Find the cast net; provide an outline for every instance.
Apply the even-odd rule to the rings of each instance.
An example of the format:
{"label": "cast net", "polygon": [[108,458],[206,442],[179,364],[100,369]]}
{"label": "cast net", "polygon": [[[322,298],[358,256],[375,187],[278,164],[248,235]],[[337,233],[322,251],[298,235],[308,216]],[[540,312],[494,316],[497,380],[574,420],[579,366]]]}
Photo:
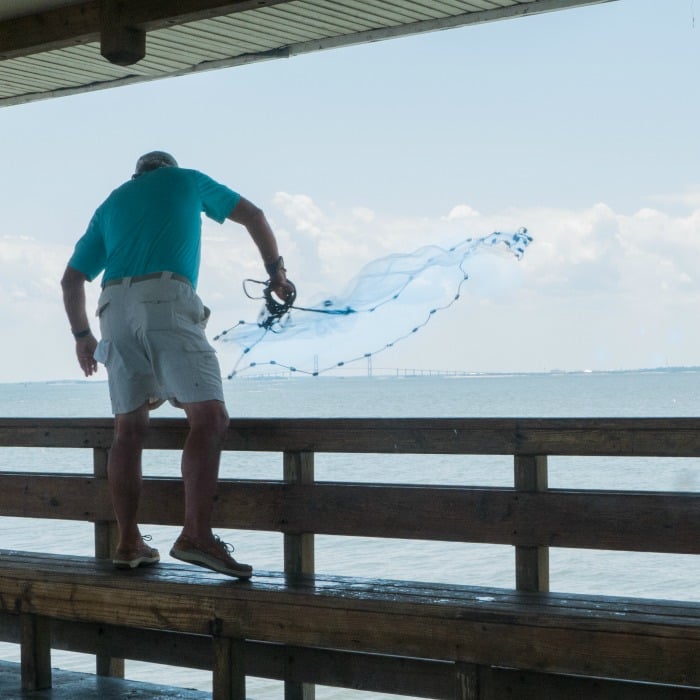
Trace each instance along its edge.
{"label": "cast net", "polygon": [[[294,298],[285,303],[272,296],[266,282],[251,280],[244,281],[245,295],[264,301],[255,322],[241,321],[216,336],[213,340],[239,345],[240,353],[229,375],[229,379],[243,371],[266,366],[315,376],[365,360],[390,349],[425,328],[436,315],[453,307],[460,298],[463,286],[469,278],[469,261],[482,252],[504,253],[521,259],[532,240],[525,227],[511,233],[495,232],[481,238],[469,238],[449,248],[432,245],[422,247],[412,252],[391,254],[374,260],[365,265],[338,294],[323,294],[305,304]],[[332,362],[319,362],[320,357],[333,357]]]}

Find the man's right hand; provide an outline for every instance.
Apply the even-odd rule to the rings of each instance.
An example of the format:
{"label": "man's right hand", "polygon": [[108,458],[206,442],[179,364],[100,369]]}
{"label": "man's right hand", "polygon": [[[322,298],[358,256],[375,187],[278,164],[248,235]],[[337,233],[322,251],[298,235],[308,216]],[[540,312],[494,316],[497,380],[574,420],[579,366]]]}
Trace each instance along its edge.
{"label": "man's right hand", "polygon": [[296,290],[295,285],[286,278],[285,270],[281,269],[270,278],[270,287],[274,294],[284,301],[288,300],[296,295]]}

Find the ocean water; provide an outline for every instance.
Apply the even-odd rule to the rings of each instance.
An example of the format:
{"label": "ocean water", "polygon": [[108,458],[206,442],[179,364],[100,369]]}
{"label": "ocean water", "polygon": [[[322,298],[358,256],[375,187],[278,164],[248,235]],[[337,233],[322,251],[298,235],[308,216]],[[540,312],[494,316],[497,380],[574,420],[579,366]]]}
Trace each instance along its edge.
{"label": "ocean water", "polygon": [[[418,376],[237,378],[225,384],[228,408],[232,417],[655,417],[700,415],[700,370],[677,371],[475,376]],[[512,587],[514,583],[514,557],[512,547],[499,546],[318,536],[316,540],[317,572]],[[700,601],[700,557],[671,555],[551,549],[551,589],[572,592],[585,592]],[[316,475],[319,480],[512,486],[512,458],[495,456],[331,455],[316,455]],[[562,458],[549,458],[551,488],[571,488],[700,491],[700,459]],[[51,383],[0,384],[0,417],[93,417],[110,415],[106,383],[98,381]],[[0,518],[3,548],[92,555],[92,525],[66,522]],[[91,451],[0,448],[0,469],[91,473]],[[238,558],[262,570],[282,569],[282,538],[279,534],[222,530],[223,538],[235,543]],[[221,475],[230,478],[282,478],[282,456],[230,452],[223,457]],[[209,690],[212,686],[209,673],[127,661],[127,677]],[[178,475],[180,470],[176,452],[147,452],[143,471],[148,475]],[[249,677],[247,684],[248,697],[264,700],[283,697],[283,684]],[[53,652],[53,665],[92,673],[95,661],[90,656]],[[163,558],[178,533],[177,528],[153,527],[148,529]],[[352,697],[391,697],[318,687],[318,700],[345,700]],[[19,650],[16,645],[0,644],[0,660],[19,661]],[[178,410],[164,405],[155,416],[182,416]]]}

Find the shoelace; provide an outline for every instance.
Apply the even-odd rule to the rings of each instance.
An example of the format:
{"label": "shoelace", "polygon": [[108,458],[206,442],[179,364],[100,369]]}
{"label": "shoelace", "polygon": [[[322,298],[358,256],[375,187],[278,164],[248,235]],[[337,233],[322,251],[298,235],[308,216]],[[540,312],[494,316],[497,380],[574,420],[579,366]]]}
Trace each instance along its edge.
{"label": "shoelace", "polygon": [[234,546],[231,544],[223,541],[218,535],[214,535],[214,539],[217,545],[223,549],[230,556],[234,551]]}

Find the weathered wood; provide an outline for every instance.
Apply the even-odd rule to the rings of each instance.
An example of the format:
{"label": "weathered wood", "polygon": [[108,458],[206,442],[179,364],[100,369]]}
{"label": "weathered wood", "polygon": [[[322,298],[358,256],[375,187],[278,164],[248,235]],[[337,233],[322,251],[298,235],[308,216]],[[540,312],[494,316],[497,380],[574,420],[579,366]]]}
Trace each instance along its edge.
{"label": "weathered wood", "polygon": [[252,582],[222,581],[220,575],[192,572],[190,567],[166,565],[122,575],[103,562],[77,557],[53,557],[3,553],[0,574],[0,608],[8,612],[28,611],[57,618],[119,624],[136,627],[208,634],[214,620],[218,636],[296,645],[430,658],[551,673],[564,673],[700,686],[700,605],[593,596],[529,593],[457,586],[425,585],[335,577],[318,577],[287,582],[282,575],[259,572]]}
{"label": "weathered wood", "polygon": [[[109,518],[104,520],[94,519],[95,543],[95,556],[99,559],[111,559],[118,543],[119,532],[117,524],[113,514]],[[109,450],[102,448],[94,448],[93,453],[93,471],[96,481],[90,483],[90,487],[95,487],[96,492],[99,493],[100,511],[104,512],[108,498],[108,466]],[[54,492],[49,499],[51,503],[57,502],[59,503],[65,500],[62,493]]]}
{"label": "weathered wood", "polygon": [[[514,454],[531,455],[700,457],[700,418],[412,418],[288,419],[236,419],[231,421],[224,445],[225,450],[269,452],[299,451],[310,452],[445,454]],[[60,447],[109,447],[111,443],[112,419],[0,418],[0,445]],[[146,447],[152,449],[181,449],[187,433],[187,423],[181,419],[152,419]]]}
{"label": "weathered wood", "polygon": [[[95,540],[95,555],[96,559],[110,560],[116,548],[118,539],[118,528],[115,521],[96,521],[94,526]],[[96,674],[100,676],[124,678],[125,674],[125,667],[124,658],[116,657],[109,654],[97,654],[96,659]],[[98,447],[94,452],[94,471],[96,478],[107,480],[107,467],[108,451]]]}
{"label": "weathered wood", "polygon": [[21,663],[22,689],[28,691],[41,690],[51,687],[51,661],[50,638],[50,623],[48,618],[28,612],[23,612],[20,617],[21,623]]}
{"label": "weathered wood", "polygon": [[484,700],[501,700],[505,698],[511,698],[519,700],[570,700],[575,699],[598,700],[698,700],[700,696],[700,688],[662,686],[655,684],[647,684],[613,681],[601,678],[587,678],[517,671],[504,669],[493,669],[481,676]]}
{"label": "weathered wood", "polygon": [[[98,41],[101,27],[100,16],[100,0],[88,0],[67,6],[26,15],[21,17],[0,22],[0,59],[13,58],[75,45]],[[151,30],[281,3],[290,0],[178,0],[177,4],[169,0],[120,0],[114,12],[114,20],[125,26],[131,26]]]}
{"label": "weathered wood", "polygon": [[[317,649],[305,649],[293,646],[253,642],[245,642],[246,669],[249,675],[264,678],[310,683],[369,691],[451,700],[455,693],[455,667],[453,663]],[[126,657],[162,664],[213,670],[213,654],[210,637],[167,632],[51,620],[52,648],[84,653],[107,653],[111,650]],[[521,700],[569,700],[573,697],[595,698],[599,700],[699,700],[700,688],[652,685],[481,667],[479,679],[485,700],[499,700],[511,697]],[[20,643],[19,616],[0,613],[0,640]]]}
{"label": "weathered wood", "polygon": [[[516,589],[526,591],[539,591],[543,592],[549,590],[549,547],[539,546],[518,545],[515,549],[516,573]],[[547,457],[543,455],[516,455],[514,461],[514,480],[516,490],[524,492],[539,492],[546,491],[548,487]]]}
{"label": "weathered wood", "polygon": [[[248,675],[278,680],[286,680],[299,686],[315,684],[430,698],[452,698],[453,665],[447,662],[365,654],[323,649],[306,649],[296,646],[245,641],[245,667]],[[209,637],[176,633],[54,620],[52,624],[52,644],[54,648],[83,653],[106,653],[110,650],[119,655],[148,662],[208,670],[213,670],[212,642]],[[17,616],[0,614],[0,640],[19,641],[18,633],[4,637],[5,630],[10,630]]]}
{"label": "weathered wood", "polygon": [[6,700],[211,700],[211,693],[140,681],[100,677],[87,673],[54,669],[52,676],[52,688],[34,692],[21,692],[21,674],[19,664],[0,661],[0,698]]}
{"label": "weathered wood", "polygon": [[[287,532],[284,536],[284,570],[286,575],[290,577],[313,574],[315,570],[315,537],[313,532],[292,534]],[[283,474],[285,483],[296,484],[312,484],[314,480],[314,454],[307,452],[285,452],[283,460]],[[284,694],[285,700],[315,700],[315,686],[307,683],[297,682],[292,679],[292,669],[288,669],[285,675],[285,685]],[[289,659],[287,664],[292,665],[294,660]]]}
{"label": "weathered wood", "polygon": [[[520,492],[504,488],[473,488],[331,483],[295,484],[278,482],[221,480],[213,520],[216,527],[276,531],[294,535],[306,533],[504,544],[526,547],[572,547],[693,554],[700,553],[700,512],[697,495],[647,492],[615,492],[557,490],[542,492]],[[0,478],[0,514],[8,516],[103,521],[114,519],[106,482],[91,477],[1,473]],[[139,519],[144,523],[180,525],[184,494],[181,479],[149,478],[145,480]]]}
{"label": "weathered wood", "polygon": [[145,57],[146,51],[146,31],[134,24],[132,18],[122,14],[122,0],[100,0],[100,52],[102,56],[112,63],[122,66],[133,65]]}
{"label": "weathered wood", "polygon": [[[233,581],[189,567],[169,565],[131,572],[115,572],[108,561],[0,552],[0,634],[28,639],[24,653],[33,659],[46,630],[3,625],[3,620],[20,615],[52,617],[51,630],[60,646],[91,646],[103,656],[97,669],[108,674],[119,669],[110,658],[120,652],[178,662],[183,646],[210,650],[191,654],[193,666],[215,668],[217,694],[227,698],[244,694],[228,660],[245,653],[247,670],[285,679],[288,698],[312,697],[311,682],[436,697],[535,697],[538,678],[552,700],[567,698],[586,687],[604,698],[644,698],[645,686],[628,685],[623,679],[676,685],[655,688],[654,698],[686,698],[687,683],[700,693],[700,605],[677,602],[547,594],[549,546],[689,553],[700,553],[700,512],[695,494],[547,490],[546,454],[694,456],[698,449],[698,419],[551,419],[249,420],[232,422],[225,448],[284,452],[284,481],[221,481],[214,526],[284,532],[286,575],[257,572],[252,582]],[[313,572],[313,533],[514,544],[518,591],[303,575]],[[0,473],[0,515],[65,518],[96,522],[96,556],[108,557],[114,542],[113,516],[105,476],[112,420],[0,420],[0,444],[95,448],[94,476]],[[313,451],[360,453],[494,453],[515,455],[514,489],[313,482]],[[180,524],[183,494],[181,479],[146,479],[142,513],[144,523]],[[183,420],[154,420],[147,446],[179,450],[187,431]],[[397,670],[404,663],[415,674],[413,684]],[[519,668],[517,677],[495,666]],[[91,635],[76,638],[76,625]],[[571,680],[564,673],[587,677]]]}
{"label": "weathered wood", "polygon": [[[314,531],[305,532],[287,532],[284,537],[284,569],[286,574],[293,576],[307,574],[314,574],[315,568]],[[285,452],[283,466],[284,482],[290,484],[314,484],[314,453]]]}
{"label": "weathered wood", "polygon": [[479,667],[473,664],[463,663],[459,662],[455,664],[455,700],[486,700],[481,691],[479,672]]}
{"label": "weathered wood", "polygon": [[[453,665],[446,662],[364,654],[322,649],[306,649],[295,646],[245,641],[245,664],[247,675],[278,680],[287,680],[299,685],[317,684],[430,698],[452,698]],[[153,663],[209,670],[213,670],[213,651],[211,637],[140,629],[52,620],[52,648],[84,653],[107,653],[111,651],[117,655]],[[0,613],[0,640],[20,642],[16,621],[18,616]]]}
{"label": "weathered wood", "polygon": [[602,455],[651,456],[700,456],[700,418],[668,419],[539,419],[485,418],[469,419],[288,419],[266,420],[252,419],[232,421],[225,448],[268,451],[276,449],[318,452],[432,453],[457,454],[522,454],[591,456]]}
{"label": "weathered wood", "polygon": [[309,649],[288,645],[276,645],[278,650],[270,660],[270,665],[261,663],[270,656],[273,646],[267,645],[265,657],[260,656],[263,646],[257,643],[257,653],[251,650],[250,655],[259,658],[249,666],[251,675],[285,679],[296,682],[305,689],[313,687],[312,684],[349,688],[354,690],[379,692],[429,698],[452,698],[453,665],[448,662],[431,661],[426,659],[405,658],[321,649]]}
{"label": "weathered wood", "polygon": [[[51,518],[98,522],[108,522],[114,518],[106,479],[83,475],[48,475],[4,472],[0,474],[0,514],[14,517]],[[100,534],[100,551],[109,544],[103,541]]]}
{"label": "weathered wood", "polygon": [[232,638],[220,637],[214,634],[213,641],[214,660],[213,665],[213,687],[212,700],[246,700],[245,687],[245,653],[243,640]]}

